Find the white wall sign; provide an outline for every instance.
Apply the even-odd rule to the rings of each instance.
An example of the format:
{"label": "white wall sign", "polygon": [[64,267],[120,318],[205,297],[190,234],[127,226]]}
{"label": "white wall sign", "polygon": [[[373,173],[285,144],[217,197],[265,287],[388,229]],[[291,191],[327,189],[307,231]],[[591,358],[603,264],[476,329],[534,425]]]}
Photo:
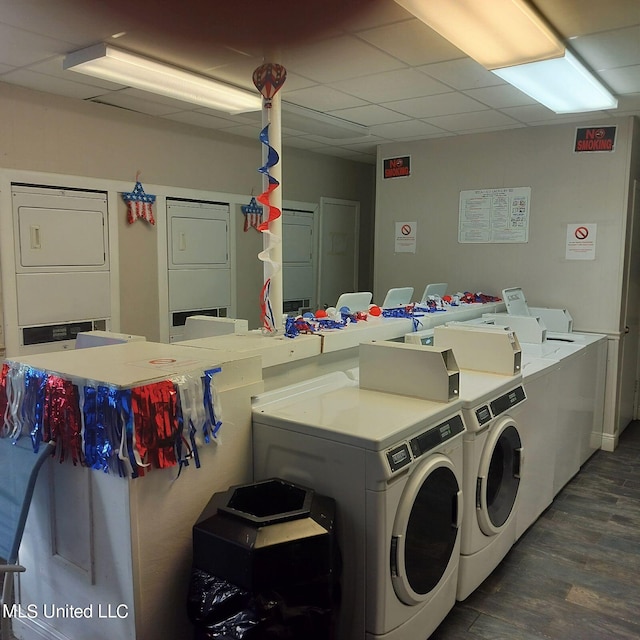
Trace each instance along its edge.
{"label": "white wall sign", "polygon": [[566,247],[566,260],[595,260],[596,238],[597,224],[567,224]]}
{"label": "white wall sign", "polygon": [[517,188],[485,189],[462,191],[460,193],[458,243],[528,243],[528,237],[531,191],[531,187],[520,187]]}
{"label": "white wall sign", "polygon": [[417,221],[411,222],[395,222],[395,253],[416,253],[416,247]]}

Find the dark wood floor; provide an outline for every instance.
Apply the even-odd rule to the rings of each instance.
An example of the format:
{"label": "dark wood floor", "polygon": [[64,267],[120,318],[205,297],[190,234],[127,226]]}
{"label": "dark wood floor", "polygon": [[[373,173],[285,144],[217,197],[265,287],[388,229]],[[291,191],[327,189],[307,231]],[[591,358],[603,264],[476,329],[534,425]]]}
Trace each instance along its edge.
{"label": "dark wood floor", "polygon": [[615,453],[598,451],[558,495],[551,506],[521,538],[496,570],[466,601],[457,604],[429,640],[534,640],[542,639],[585,640],[640,639],[640,422],[633,422],[623,433]]}

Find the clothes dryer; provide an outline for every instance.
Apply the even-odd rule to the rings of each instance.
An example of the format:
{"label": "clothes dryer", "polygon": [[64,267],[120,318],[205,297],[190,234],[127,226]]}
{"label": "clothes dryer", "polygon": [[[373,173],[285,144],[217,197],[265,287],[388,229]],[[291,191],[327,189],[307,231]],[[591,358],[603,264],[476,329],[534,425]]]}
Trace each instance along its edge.
{"label": "clothes dryer", "polygon": [[518,505],[524,456],[523,442],[517,418],[520,406],[527,398],[520,375],[508,376],[466,370],[460,370],[460,393],[467,430],[463,438],[464,477],[463,490],[465,515],[462,526],[460,566],[456,599],[464,600],[483,582],[502,560],[516,541],[516,514]]}
{"label": "clothes dryer", "polygon": [[460,401],[439,403],[358,388],[357,382],[341,373],[342,381],[313,380],[256,398],[253,410],[255,480],[278,477],[312,488],[337,500],[336,529],[343,560],[342,591],[338,636],[341,640],[403,640],[429,637],[455,604],[463,511],[463,435],[465,430]]}

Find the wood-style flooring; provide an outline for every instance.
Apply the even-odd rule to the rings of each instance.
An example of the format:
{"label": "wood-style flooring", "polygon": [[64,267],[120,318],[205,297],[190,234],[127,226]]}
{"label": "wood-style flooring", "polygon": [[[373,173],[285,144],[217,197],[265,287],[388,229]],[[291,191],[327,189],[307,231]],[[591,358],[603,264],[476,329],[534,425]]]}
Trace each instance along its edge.
{"label": "wood-style flooring", "polygon": [[557,496],[553,503],[520,539],[500,565],[478,589],[462,603],[457,603],[440,627],[431,635],[430,640],[529,640],[551,639],[572,640],[640,640],[640,422],[633,422],[623,433],[615,452],[597,451]]}

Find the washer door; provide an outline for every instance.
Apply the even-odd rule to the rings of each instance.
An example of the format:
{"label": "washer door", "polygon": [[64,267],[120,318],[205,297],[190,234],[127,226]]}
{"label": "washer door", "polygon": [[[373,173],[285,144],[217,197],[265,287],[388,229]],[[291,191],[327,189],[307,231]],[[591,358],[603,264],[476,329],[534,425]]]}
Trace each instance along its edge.
{"label": "washer door", "polygon": [[486,535],[494,535],[500,532],[513,510],[519,488],[523,455],[521,439],[515,422],[508,415],[492,426],[481,457],[476,487],[476,510],[480,529]]}
{"label": "washer door", "polygon": [[451,462],[445,455],[435,454],[422,461],[412,472],[399,502],[392,532],[390,555],[390,570],[393,587],[399,599],[407,605],[419,604],[428,598],[431,591],[438,585],[448,566],[455,546],[462,517],[462,493]]}

